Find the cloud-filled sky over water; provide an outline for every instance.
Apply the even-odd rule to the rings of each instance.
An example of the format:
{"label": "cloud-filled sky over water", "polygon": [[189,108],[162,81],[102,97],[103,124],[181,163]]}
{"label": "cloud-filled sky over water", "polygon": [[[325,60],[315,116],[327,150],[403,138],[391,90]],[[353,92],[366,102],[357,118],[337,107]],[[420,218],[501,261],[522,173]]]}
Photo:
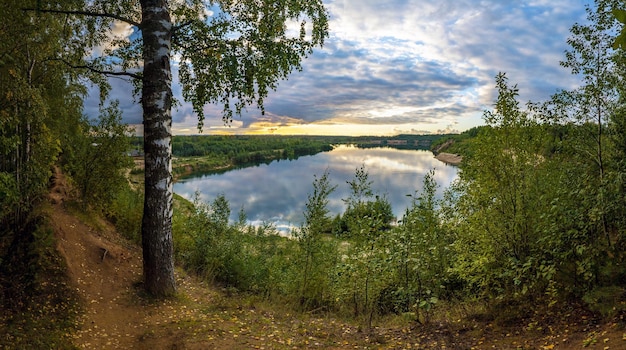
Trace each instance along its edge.
{"label": "cloud-filled sky over water", "polygon": [[[495,98],[494,77],[499,72],[506,72],[511,84],[518,84],[521,102],[545,100],[559,89],[575,88],[578,80],[558,64],[564,58],[570,26],[585,21],[585,5],[591,1],[545,0],[503,1],[497,0],[324,0],[330,16],[330,36],[323,47],[304,60],[302,72],[294,72],[265,100],[266,114],[252,106],[229,126],[224,126],[221,117],[222,106],[207,106],[204,133],[279,133],[300,134],[387,135],[403,133],[432,133],[464,130],[483,123],[482,112],[491,107]],[[111,98],[120,100],[126,123],[141,124],[141,107],[131,98],[132,86],[121,79],[112,79]],[[175,77],[173,91],[182,103],[173,113],[175,134],[197,133],[197,119],[188,103],[183,101]],[[94,96],[86,101],[86,114],[93,116],[97,114],[97,98]]]}

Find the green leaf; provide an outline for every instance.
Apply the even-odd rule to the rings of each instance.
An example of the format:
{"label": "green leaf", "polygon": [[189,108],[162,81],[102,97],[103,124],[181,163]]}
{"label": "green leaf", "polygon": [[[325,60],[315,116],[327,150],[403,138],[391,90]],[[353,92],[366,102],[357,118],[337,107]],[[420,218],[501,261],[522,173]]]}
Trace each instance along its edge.
{"label": "green leaf", "polygon": [[618,35],[613,44],[613,49],[617,49],[619,48],[626,49],[626,28],[623,28],[620,34]]}
{"label": "green leaf", "polygon": [[616,19],[621,22],[621,23],[626,24],[626,10],[618,9],[613,9],[612,12]]}

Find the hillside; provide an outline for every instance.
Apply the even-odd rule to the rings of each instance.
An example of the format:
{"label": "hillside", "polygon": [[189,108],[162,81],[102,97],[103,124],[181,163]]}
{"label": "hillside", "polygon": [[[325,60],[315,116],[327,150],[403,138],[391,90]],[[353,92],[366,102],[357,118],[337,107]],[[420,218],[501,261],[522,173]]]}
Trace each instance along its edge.
{"label": "hillside", "polygon": [[[505,322],[479,312],[462,312],[450,309],[427,325],[420,325],[403,321],[397,318],[384,320],[369,331],[359,325],[326,315],[313,313],[301,314],[282,306],[270,305],[255,297],[238,294],[230,290],[208,285],[181,270],[177,270],[178,293],[176,297],[165,301],[153,300],[141,293],[141,255],[138,247],[122,238],[109,223],[91,218],[89,226],[69,209],[65,202],[65,182],[62,174],[57,173],[50,197],[52,205],[50,215],[58,252],[64,258],[70,287],[77,292],[81,311],[74,331],[69,338],[75,347],[89,349],[291,349],[297,348],[351,349],[406,349],[410,348],[495,349],[578,349],[584,345],[602,349],[626,349],[626,334],[621,322],[602,322],[581,310],[573,309],[561,315],[539,316],[534,320],[509,319]],[[0,342],[0,348],[11,348],[10,343]]]}

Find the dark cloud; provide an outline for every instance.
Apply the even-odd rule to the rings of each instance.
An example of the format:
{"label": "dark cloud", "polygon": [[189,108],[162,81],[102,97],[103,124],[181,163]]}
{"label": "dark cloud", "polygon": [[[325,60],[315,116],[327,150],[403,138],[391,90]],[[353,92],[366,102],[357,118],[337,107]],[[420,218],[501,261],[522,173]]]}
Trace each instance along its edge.
{"label": "dark cloud", "polygon": [[[110,78],[109,81],[111,87],[108,100],[104,103],[107,104],[113,100],[118,100],[120,109],[123,111],[123,117],[125,122],[131,124],[141,123],[142,119],[142,110],[137,98],[133,98],[133,86],[128,80],[119,78]],[[84,101],[84,113],[90,118],[96,118],[99,114],[99,108],[100,102],[99,98],[100,90],[97,86],[91,86],[89,89],[89,95]]]}

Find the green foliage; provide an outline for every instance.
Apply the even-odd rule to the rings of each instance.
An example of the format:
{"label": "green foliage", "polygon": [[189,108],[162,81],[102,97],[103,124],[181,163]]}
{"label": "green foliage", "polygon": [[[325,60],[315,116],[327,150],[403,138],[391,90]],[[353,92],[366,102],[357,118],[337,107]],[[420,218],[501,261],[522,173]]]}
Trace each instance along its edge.
{"label": "green foliage", "polygon": [[[86,91],[77,73],[70,70],[61,61],[72,55],[80,55],[85,44],[86,31],[79,37],[75,19],[65,18],[42,14],[34,18],[22,8],[35,6],[36,0],[3,0],[0,16],[0,331],[0,348],[44,348],[73,349],[71,334],[77,320],[77,298],[73,289],[69,287],[63,260],[56,251],[52,231],[41,209],[41,202],[47,192],[52,169],[61,157],[68,154],[82,114],[82,97]],[[66,5],[75,5],[75,1],[67,0]]]}
{"label": "green foliage", "polygon": [[[184,235],[183,239],[188,240],[184,250],[177,249],[177,253],[184,266],[211,280],[220,279],[228,280],[227,275],[227,260],[232,260],[241,249],[241,241],[233,245],[228,219],[230,209],[225,198],[221,195],[210,205],[200,203],[198,199],[194,200],[194,211],[181,228],[182,232],[177,234]],[[229,248],[225,250],[221,248]]]}
{"label": "green foliage", "polygon": [[335,190],[336,186],[330,185],[327,170],[320,178],[315,177],[313,184],[313,192],[309,194],[304,214],[305,220],[299,230],[294,230],[293,235],[298,244],[299,250],[295,263],[296,271],[300,271],[298,284],[299,288],[299,301],[302,308],[307,309],[317,309],[323,307],[327,308],[330,303],[330,272],[337,258],[337,247],[335,241],[323,236],[331,231],[331,222],[328,216],[328,196]]}
{"label": "green foliage", "polygon": [[127,238],[137,243],[141,243],[141,227],[143,211],[143,203],[144,199],[143,192],[133,189],[126,183],[120,187],[118,191],[114,196],[112,201],[106,209],[106,217],[116,226],[117,230]]}
{"label": "green foliage", "polygon": [[336,299],[348,302],[355,317],[364,316],[367,323],[370,327],[374,316],[378,311],[376,307],[376,298],[386,286],[389,278],[386,249],[388,242],[386,233],[391,228],[390,223],[393,218],[391,207],[386,199],[374,194],[372,190],[372,183],[364,166],[355,169],[355,175],[353,180],[346,182],[350,187],[350,196],[344,200],[347,208],[340,220],[340,227],[346,230],[340,233],[349,240],[347,248],[336,268],[335,275],[335,287]]}
{"label": "green foliage", "polygon": [[[308,198],[305,220],[299,229],[294,230],[291,238],[280,237],[271,225],[262,225],[258,227],[245,226],[245,214],[241,211],[238,223],[229,223],[230,209],[225,198],[221,195],[208,205],[195,201],[193,208],[177,209],[183,216],[176,214],[174,221],[174,238],[177,257],[187,269],[192,270],[210,280],[244,291],[260,294],[266,298],[287,301],[304,310],[337,310],[351,313],[371,325],[374,316],[383,312],[379,306],[381,296],[387,287],[394,285],[396,275],[389,252],[397,248],[392,245],[387,209],[391,213],[390,207],[351,218],[350,227],[355,231],[343,242],[329,234],[331,221],[328,215],[328,196],[336,187],[330,184],[328,172],[314,179],[312,192]],[[375,203],[381,199],[372,200],[373,195],[367,173],[363,167],[356,170],[355,179],[349,183],[354,190],[347,202],[368,208],[367,203]],[[433,294],[418,300],[421,310],[429,310],[438,297]],[[423,291],[425,296],[431,292]]]}
{"label": "green foliage", "polygon": [[546,161],[539,153],[544,142],[541,130],[516,101],[518,91],[516,87],[509,88],[505,74],[499,74],[495,80],[499,93],[494,112],[485,112],[485,120],[491,128],[483,130],[472,144],[474,148],[471,156],[467,158],[460,176],[462,193],[456,206],[461,218],[457,228],[458,239],[455,243],[458,273],[469,281],[471,285],[491,297],[512,298],[529,293],[542,295],[541,283],[545,279],[539,279],[535,262],[542,261],[542,248],[538,243],[542,239],[541,218],[545,211],[543,197],[548,189],[542,183]]}
{"label": "green foliage", "polygon": [[522,112],[516,100],[518,89],[509,87],[503,73],[495,79],[499,94],[494,110],[484,113],[487,125],[471,143],[473,149],[465,159],[458,190],[460,195],[455,203],[455,212],[448,211],[446,215],[458,238],[453,245],[457,254],[453,270],[463,277],[471,291],[482,291],[485,296],[507,301],[542,300],[550,305],[561,298],[583,297],[590,302],[601,291],[620,289],[625,271],[619,267],[624,258],[621,252],[624,194],[620,152],[624,129],[617,127],[623,120],[621,109],[623,87],[621,75],[625,66],[620,54],[610,48],[612,25],[608,16],[610,1],[598,1],[596,10],[588,9],[589,25],[573,25],[573,36],[568,42],[572,47],[562,64],[583,77],[583,86],[573,91],[562,91],[542,106]]}
{"label": "green foliage", "polygon": [[126,172],[132,165],[132,160],[128,155],[129,147],[128,127],[121,123],[121,114],[118,108],[118,103],[116,102],[107,107],[102,109],[98,124],[90,125],[85,122],[84,130],[81,137],[74,146],[74,158],[68,160],[67,167],[80,192],[81,200],[90,207],[102,210],[110,205],[114,201],[117,194],[121,193],[127,182]]}
{"label": "green foliage", "polygon": [[230,208],[225,196],[219,196],[210,204],[204,204],[195,199],[192,213],[186,218],[174,218],[174,239],[176,256],[184,267],[195,272],[208,280],[232,287],[242,291],[256,293],[269,298],[276,294],[284,294],[287,287],[284,273],[289,269],[289,260],[288,256],[293,249],[294,242],[286,240],[278,235],[276,229],[270,225],[262,225],[257,228],[245,225],[245,216],[242,212],[239,223],[229,224]]}
{"label": "green foliage", "polygon": [[626,310],[626,306],[624,303],[623,298],[626,292],[623,286],[607,286],[605,287],[598,287],[586,293],[583,297],[583,299],[587,304],[591,310],[598,312],[606,318],[613,317]]}
{"label": "green foliage", "polygon": [[452,238],[444,229],[440,215],[440,202],[436,197],[437,184],[434,179],[435,171],[431,171],[425,175],[423,189],[413,197],[412,205],[407,210],[398,226],[391,231],[389,249],[394,279],[386,290],[385,300],[381,300],[381,306],[387,310],[399,313],[411,313],[419,320],[428,321],[429,312],[439,299],[447,295],[445,284],[449,277],[449,271],[452,266]]}
{"label": "green foliage", "polygon": [[[364,164],[361,167],[356,169],[354,179],[346,183],[350,186],[350,196],[343,200],[346,205],[346,210],[342,215],[334,220],[334,231],[337,235],[341,235],[359,241],[373,241],[381,232],[388,231],[391,227],[391,222],[395,219],[391,205],[386,198],[374,194],[371,187],[372,183],[369,179],[369,175],[366,170]],[[365,220],[369,223],[364,224]]]}
{"label": "green foliage", "polygon": [[[615,49],[619,48],[624,49],[626,49],[626,29],[623,25],[620,32],[620,33],[616,38],[613,44],[613,48]],[[613,14],[618,21],[623,24],[626,24],[626,11],[622,9],[613,8],[612,12]]]}
{"label": "green foliage", "polygon": [[[29,211],[46,191],[52,167],[66,144],[67,136],[72,134],[72,128],[78,124],[82,106],[81,95],[85,89],[74,79],[78,77],[52,57],[62,58],[71,53],[62,49],[63,45],[74,40],[72,25],[76,22],[44,15],[33,21],[23,7],[33,5],[35,1],[18,1],[11,0],[3,2],[3,10],[0,16],[0,171],[2,175],[2,191],[8,191],[2,201],[0,221],[19,226],[26,220]],[[20,193],[18,202],[12,195],[13,191]]]}
{"label": "green foliage", "polygon": [[[341,310],[351,312],[354,317],[362,320],[371,328],[374,316],[378,314],[378,298],[390,281],[390,277],[387,250],[387,240],[385,235],[375,235],[368,241],[358,240],[350,241],[348,245],[340,249],[341,257],[334,269],[333,293]],[[365,217],[355,223],[356,227],[365,229],[375,224],[375,218]]]}
{"label": "green foliage", "polygon": [[621,244],[624,218],[624,201],[622,144],[624,136],[623,119],[624,74],[626,65],[622,51],[613,46],[616,24],[610,10],[615,8],[617,2],[598,0],[594,9],[587,8],[588,24],[577,24],[572,27],[572,36],[568,41],[571,47],[561,64],[582,77],[583,84],[577,90],[561,92],[553,96],[546,114],[549,122],[562,123],[567,131],[559,143],[560,154],[555,154],[552,180],[554,184],[553,196],[549,199],[552,205],[545,211],[551,222],[545,229],[551,236],[544,241],[556,250],[556,261],[560,261],[557,271],[563,289],[580,296],[599,287],[610,286],[621,281],[623,273],[614,267],[623,261]]}
{"label": "green foliage", "polygon": [[14,177],[7,173],[2,172],[4,173],[0,173],[0,219],[5,217],[10,214],[19,203],[20,199],[20,194]]}
{"label": "green foliage", "polygon": [[[227,122],[232,121],[233,110],[238,115],[248,105],[257,104],[263,112],[263,102],[270,90],[276,89],[279,80],[285,79],[293,69],[300,70],[300,60],[310,54],[315,46],[322,45],[328,33],[328,21],[326,11],[321,0],[311,0],[295,2],[284,2],[271,6],[251,0],[235,2],[216,2],[223,14],[207,20],[203,15],[203,2],[195,1],[196,7],[188,6],[173,10],[177,15],[179,21],[187,24],[178,30],[173,39],[173,51],[181,53],[180,80],[183,86],[183,95],[186,100],[192,102],[194,111],[199,117],[199,126],[201,130],[204,117],[203,107],[209,103],[221,103],[224,107],[223,119]],[[291,21],[301,24],[299,34],[293,35],[288,32],[286,24]],[[311,26],[308,30],[307,23]]]}

